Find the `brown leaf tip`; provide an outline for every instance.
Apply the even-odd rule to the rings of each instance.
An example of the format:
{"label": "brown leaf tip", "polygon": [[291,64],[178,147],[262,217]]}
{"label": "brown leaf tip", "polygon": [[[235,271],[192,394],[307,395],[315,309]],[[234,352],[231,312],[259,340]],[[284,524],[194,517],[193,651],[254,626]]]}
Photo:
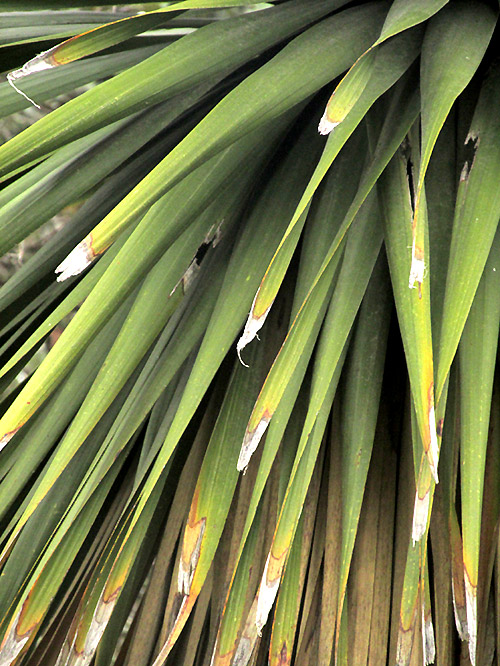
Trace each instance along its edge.
{"label": "brown leaf tip", "polygon": [[204,517],[191,527],[188,523],[185,530],[183,546],[179,565],[178,580],[178,589],[180,593],[187,596],[190,593],[192,581],[196,570],[200,554],[202,542],[206,527],[206,518]]}

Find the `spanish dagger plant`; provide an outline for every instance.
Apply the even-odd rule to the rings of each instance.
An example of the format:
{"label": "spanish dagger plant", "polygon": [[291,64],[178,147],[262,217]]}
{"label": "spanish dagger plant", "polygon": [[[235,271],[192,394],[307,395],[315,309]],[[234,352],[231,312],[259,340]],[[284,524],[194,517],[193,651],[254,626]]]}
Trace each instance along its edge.
{"label": "spanish dagger plant", "polygon": [[103,2],[97,7],[89,0],[5,0],[0,7],[0,180],[0,246],[6,278],[0,288],[0,666],[216,666],[493,664],[500,653],[500,374],[496,364],[500,322],[500,32],[497,0],[269,0],[186,0],[152,3]]}

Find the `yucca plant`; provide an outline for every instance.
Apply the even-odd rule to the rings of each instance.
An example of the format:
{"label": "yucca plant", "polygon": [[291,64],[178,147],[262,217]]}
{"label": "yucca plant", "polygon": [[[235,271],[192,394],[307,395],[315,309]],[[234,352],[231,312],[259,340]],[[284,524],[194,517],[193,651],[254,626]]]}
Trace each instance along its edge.
{"label": "yucca plant", "polygon": [[[6,0],[0,4],[2,135],[15,134],[0,146],[0,249],[7,254],[62,211],[71,219],[0,287],[1,418],[0,491],[0,665],[191,666],[395,664],[500,664],[500,373],[495,371],[500,322],[500,68],[497,0],[383,0],[347,2],[343,0],[190,0],[139,5],[81,0]],[[23,108],[39,118],[18,134],[10,131]]]}

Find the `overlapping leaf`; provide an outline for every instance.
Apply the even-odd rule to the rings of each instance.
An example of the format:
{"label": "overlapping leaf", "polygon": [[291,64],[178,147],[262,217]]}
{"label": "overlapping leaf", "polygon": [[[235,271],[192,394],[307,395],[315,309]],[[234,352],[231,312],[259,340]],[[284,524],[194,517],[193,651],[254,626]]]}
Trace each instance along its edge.
{"label": "overlapping leaf", "polygon": [[[0,482],[1,577],[0,664],[161,666],[366,663],[452,663],[469,652],[471,663],[482,664],[498,649],[498,594],[498,373],[496,365],[500,318],[497,295],[499,131],[496,109],[500,87],[496,40],[498,9],[486,0],[365,1],[345,8],[343,0],[286,0],[279,2],[200,0],[146,5],[104,2],[99,12],[90,0],[3,2],[0,53],[8,81],[0,84],[1,145],[0,246],[7,253],[0,266],[3,277],[17,260],[23,267],[0,288],[1,429]],[[46,227],[60,213],[70,221],[40,248]],[[332,90],[319,130],[335,128],[326,140],[315,129]]]}

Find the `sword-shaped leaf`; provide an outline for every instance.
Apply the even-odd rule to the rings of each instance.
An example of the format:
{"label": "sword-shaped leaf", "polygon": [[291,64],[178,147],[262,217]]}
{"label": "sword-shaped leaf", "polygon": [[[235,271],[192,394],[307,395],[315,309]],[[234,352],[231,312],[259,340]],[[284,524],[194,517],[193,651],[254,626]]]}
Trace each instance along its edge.
{"label": "sword-shaped leaf", "polygon": [[[64,522],[60,525],[57,538],[60,539],[109,470],[151,408],[163,389],[174,376],[200,337],[216,298],[226,262],[216,261],[218,252],[224,254],[223,240],[214,256],[215,261],[206,260],[202,272],[198,275],[201,280],[210,269],[211,281],[205,285],[212,288],[208,296],[202,288],[186,309],[186,318],[174,323],[174,331],[168,324],[164,332],[167,341],[160,340],[160,351],[164,358],[159,358],[155,348],[146,366],[130,389],[125,405],[107,434],[101,450],[82,481],[74,501],[68,505]],[[115,368],[119,371],[111,374],[104,364],[88,395],[61,444],[56,458],[41,480],[9,538],[6,550],[15,539],[21,528],[78,450],[96,421],[96,415],[106,407],[106,402],[119,385],[130,377],[130,366],[137,364],[137,352],[144,353],[144,343],[151,339],[151,331],[143,332],[144,308],[156,307],[161,319],[169,316],[169,308],[163,302],[168,300],[169,286],[163,296],[159,290],[160,306],[155,298],[147,295],[152,283],[156,285],[170,281],[174,286],[177,279],[175,262],[181,262],[177,269],[180,276],[199,245],[198,235],[206,232],[207,217],[202,216],[197,224],[186,232],[159,263],[144,283],[142,295],[146,294],[146,302],[136,301],[130,314],[108,355],[121,357],[125,349],[125,355]],[[133,341],[135,348],[133,353],[126,351],[127,347],[119,338]],[[155,366],[157,360],[156,375],[150,383],[151,365]],[[130,337],[126,331],[138,327],[140,331]],[[177,307],[179,287],[171,298]],[[156,449],[148,453],[153,459],[160,447],[159,442]],[[212,224],[214,211],[209,209],[208,221]],[[150,460],[143,466],[142,475],[146,472],[150,464]],[[97,405],[89,409],[89,404],[97,399]],[[205,298],[202,305],[198,302],[204,294]],[[150,315],[146,319],[154,321],[154,317]],[[135,486],[143,481],[139,477]],[[191,321],[196,312],[196,322]],[[138,393],[142,401],[136,401]],[[178,256],[172,259],[172,252]],[[191,325],[186,333],[186,325]],[[138,345],[138,337],[143,342]]]}
{"label": "sword-shaped leaf", "polygon": [[[108,247],[123,227],[132,219],[144,213],[158,198],[195,168],[240,138],[272,121],[278,123],[279,116],[291,114],[294,107],[302,103],[333,77],[347,68],[359,52],[360,45],[368,42],[385,11],[385,6],[375,3],[343,11],[318,23],[294,39],[268,62],[230,91],[178,146],[171,151],[162,161],[70,254],[56,271],[63,273],[59,280],[80,272],[98,255]],[[317,58],[318,48],[323,54],[319,68]]]}
{"label": "sword-shaped leaf", "polygon": [[[413,462],[415,473],[416,488],[411,539],[409,543],[405,573],[405,583],[401,603],[400,625],[398,637],[398,651],[401,646],[402,664],[410,658],[411,651],[417,644],[423,655],[431,655],[434,650],[434,634],[427,596],[428,591],[427,550],[428,543],[427,539],[434,496],[435,484],[426,456],[422,452],[422,442],[414,405],[411,406],[411,427]],[[448,384],[446,384],[438,408],[437,415],[438,423],[443,424],[445,414]],[[420,627],[420,638],[416,632]],[[416,548],[417,541],[420,546]]]}
{"label": "sword-shaped leaf", "polygon": [[181,545],[177,592],[179,599],[179,608],[166,641],[159,653],[158,660],[165,660],[187,620],[203,586],[217,548],[229,511],[238,479],[236,463],[241,438],[261,381],[267,354],[267,335],[262,346],[256,347],[250,370],[241,365],[237,360],[210,440],[196,484]]}
{"label": "sword-shaped leaf", "polygon": [[[403,652],[411,649],[412,641],[417,640],[428,654],[432,653],[431,626],[422,615],[425,606],[422,595],[419,600],[416,596],[426,568],[426,538],[435,486],[431,471],[424,454],[419,455],[418,448],[419,438],[414,435],[414,466],[419,470],[415,498],[412,534],[412,539],[423,539],[418,567],[411,546],[409,546],[405,583],[405,590],[402,601],[402,614],[406,613],[399,639],[407,644]],[[443,198],[442,191],[435,181],[430,181],[429,208],[432,222],[431,267],[433,272],[430,279],[430,284],[437,289],[433,302],[433,316],[436,322],[441,322],[442,310],[444,275],[447,269],[447,248],[443,245],[450,236],[452,213],[449,198],[454,198],[454,182],[455,174],[451,173],[451,190],[448,198]],[[455,149],[453,137],[455,130],[455,123],[452,118],[451,126],[440,139],[440,152],[430,166],[429,173],[434,173],[437,168],[441,177],[446,160],[452,161]],[[438,442],[442,433],[447,394],[446,386],[437,408],[436,420],[438,424]],[[408,299],[408,291],[404,286],[404,268],[401,266],[399,293],[395,284],[394,289],[400,322],[400,327],[404,330],[397,299]],[[409,608],[416,608],[419,604],[422,612],[416,615],[409,613]],[[421,641],[415,633],[419,621],[423,632]],[[402,188],[406,187],[404,174],[400,173]],[[435,326],[432,338],[436,339],[438,332]],[[387,238],[386,242],[388,249],[391,242]],[[401,244],[400,250],[403,254],[405,250]],[[407,252],[409,245],[409,238],[406,247]],[[443,151],[443,142],[446,147]]]}
{"label": "sword-shaped leaf", "polygon": [[3,607],[10,610],[2,619],[2,642],[0,646],[0,658],[10,663],[11,654],[18,654],[27,642],[33,639],[55,595],[89,532],[92,528],[122,465],[124,458],[118,461],[98,490],[94,494],[58,549],[38,558],[37,542],[41,539],[46,543],[57,524],[58,520],[74,490],[74,483],[102,440],[106,431],[122,404],[124,394],[115,402],[87,442],[87,447],[81,459],[75,459],[69,473],[52,487],[50,495],[24,530],[12,549],[13,556],[4,567],[1,591]]}
{"label": "sword-shaped leaf", "polygon": [[488,45],[496,22],[496,14],[488,5],[479,3],[473,7],[466,1],[444,9],[429,21],[422,46],[420,87],[421,91],[421,114],[422,144],[420,165],[415,195],[412,235],[412,260],[410,272],[409,286],[422,285],[426,263],[426,216],[425,206],[422,196],[425,176],[437,138],[454,102],[470,81],[477,70]]}
{"label": "sword-shaped leaf", "polygon": [[145,31],[158,27],[166,22],[166,17],[154,12],[131,17],[125,17],[100,26],[92,28],[85,32],[73,36],[61,43],[37,55],[26,62],[19,68],[7,73],[7,80],[14,90],[24,97],[36,107],[40,108],[39,104],[28,96],[19,86],[19,80],[34,73],[52,69],[57,66],[70,63],[115,45]]}
{"label": "sword-shaped leaf", "polygon": [[[288,666],[291,662],[296,633],[304,575],[304,569],[301,565],[301,557],[304,546],[301,541],[304,535],[303,528],[304,517],[301,516],[283,579],[278,596],[273,622],[273,626],[269,652],[269,666]],[[307,539],[305,546],[310,545]],[[308,536],[312,536],[312,532]]]}
{"label": "sword-shaped leaf", "polygon": [[[457,194],[452,242],[443,310],[436,395],[438,400],[437,422],[443,424],[446,399],[446,382],[451,364],[492,243],[498,220],[498,203],[494,196],[495,189],[488,178],[498,170],[494,139],[488,151],[478,153],[481,143],[477,147],[476,154],[470,172],[467,165],[462,172]],[[429,515],[435,486],[428,470],[421,464],[417,487],[414,517],[414,536],[424,535],[427,531]],[[490,131],[495,137],[499,130],[495,125],[495,119],[486,112],[493,95],[498,94],[498,80],[493,76],[485,81],[472,124],[489,138]],[[454,566],[454,589],[456,593],[455,609],[457,625],[463,634],[464,622],[460,581],[455,580],[457,572]],[[457,525],[452,515],[450,524],[453,554],[457,553],[460,540]],[[469,191],[471,177],[474,187]],[[480,229],[475,226],[479,221]]]}
{"label": "sword-shaped leaf", "polygon": [[[232,580],[230,590],[224,608],[224,612],[221,620],[216,643],[212,658],[212,666],[230,666],[235,655],[240,637],[244,629],[245,620],[248,613],[259,582],[260,569],[257,565],[263,560],[263,550],[264,546],[262,535],[264,530],[263,524],[267,517],[262,515],[265,510],[261,504],[252,524]],[[270,501],[270,510],[277,510]],[[256,633],[256,629],[252,633]]]}
{"label": "sword-shaped leaf", "polygon": [[[259,630],[263,627],[275,598],[302,507],[317,455],[345,356],[347,339],[378,254],[381,233],[371,207],[367,205],[352,230],[347,244],[342,267],[323,328],[321,339],[319,343],[313,377],[310,402],[297,453],[273,542],[267,561],[258,595],[254,620]],[[363,265],[362,273],[353,284],[350,278],[353,266]],[[282,351],[287,347],[285,342]]]}
{"label": "sword-shaped leaf", "polygon": [[[112,15],[102,15],[102,25],[76,35],[53,47],[39,54],[27,62],[20,68],[9,73],[7,78],[10,84],[17,90],[17,81],[31,74],[73,62],[120,43],[136,35],[165,24],[169,18],[168,14],[172,12],[180,12],[191,9],[216,8],[257,4],[260,0],[186,0],[163,9],[152,10],[133,16],[127,16],[114,21]],[[76,30],[66,30],[66,32],[76,32]]]}
{"label": "sword-shaped leaf", "polygon": [[[422,634],[418,635],[418,630],[421,626],[422,610],[422,596],[423,592],[422,581],[423,550],[426,546],[426,538],[416,542],[412,535],[406,534],[403,538],[406,552],[401,597],[396,602],[396,608],[398,612],[398,620],[397,643],[395,658],[397,666],[409,666],[413,649],[420,653],[422,649]],[[405,437],[404,444],[410,444],[410,449],[408,453],[413,460],[420,460],[419,446],[421,446],[419,432],[413,408],[411,419],[411,433]],[[413,483],[419,471],[412,462],[413,472],[411,479]],[[426,469],[429,470],[429,466],[425,460]],[[407,494],[407,499],[411,496],[411,492]]]}
{"label": "sword-shaped leaf", "polygon": [[436,654],[434,628],[432,617],[429,577],[429,570],[428,559],[425,559],[425,567],[423,571],[423,590],[421,594],[421,627],[422,637],[423,661],[426,665],[434,663]]}
{"label": "sword-shaped leaf", "polygon": [[[184,467],[172,501],[155,560],[152,567],[151,577],[131,640],[130,658],[131,662],[139,664],[143,660],[149,663],[164,610],[164,588],[165,582],[168,578],[168,569],[174,557],[177,544],[177,538],[181,531],[182,525],[186,517],[186,511],[194,486],[201,461],[202,450],[198,450],[197,454]],[[164,403],[158,402],[159,411],[163,412],[173,396],[173,390]],[[155,438],[160,432],[161,424],[156,423],[152,426],[150,434]],[[145,436],[143,448],[147,441]],[[148,426],[152,423],[151,417]]]}
{"label": "sword-shaped leaf", "polygon": [[342,535],[341,558],[339,572],[339,596],[337,614],[337,637],[340,632],[340,624],[349,573],[368,474],[376,428],[390,315],[390,303],[388,299],[386,286],[388,277],[384,266],[380,261],[370,281],[361,307],[346,369],[345,388],[343,406],[342,452]]}
{"label": "sword-shaped leaf", "polygon": [[393,0],[379,38],[376,43],[380,43],[393,36],[425,21],[439,11],[443,6],[447,4],[448,0],[424,0],[416,4],[411,0]]}
{"label": "sword-shaped leaf", "polygon": [[[241,268],[241,264],[236,262],[237,263],[235,265],[239,268]],[[157,479],[155,479],[151,482],[153,486],[155,484]],[[220,344],[220,336],[217,340],[217,344]],[[145,494],[145,501],[147,501],[146,497],[149,497],[149,493],[147,496]],[[231,286],[233,286],[235,282],[231,281]],[[216,367],[220,361],[221,360],[217,361],[216,362]],[[260,216],[256,218],[260,221]],[[249,233],[252,234],[252,232],[250,229]],[[259,236],[258,240],[260,241],[261,239]],[[234,333],[232,337],[232,339],[234,339]],[[127,542],[125,539],[124,543],[126,544]],[[165,465],[162,465],[162,470],[164,466]],[[156,470],[154,470],[155,474]],[[141,505],[141,509],[142,511],[142,507]],[[247,249],[246,246],[245,249]]]}
{"label": "sword-shaped leaf", "polygon": [[[308,339],[308,335],[314,326],[314,320],[334,275],[334,268],[331,263],[342,245],[346,233],[372,189],[377,179],[385,168],[412,122],[415,114],[415,97],[410,97],[403,112],[398,108],[397,119],[394,105],[386,117],[373,157],[364,172],[356,195],[303,303],[291,328],[280,354],[277,358],[264,385],[249,422],[243,445],[243,448],[253,453],[266,429],[278,405],[300,355]],[[368,208],[374,204],[372,200],[369,205],[365,204],[363,216],[372,215]],[[358,268],[353,266],[354,274],[359,275]]]}
{"label": "sword-shaped leaf", "polygon": [[479,571],[477,626],[478,626],[476,663],[480,663],[486,659],[491,652],[494,635],[493,623],[494,617],[490,592],[494,589],[492,576],[498,547],[498,533],[497,528],[500,511],[500,499],[497,482],[500,470],[500,459],[499,452],[495,444],[498,433],[499,396],[498,391],[498,374],[494,380],[490,416],[490,424],[486,460],[483,496],[483,504],[480,551]]}
{"label": "sword-shaped leaf", "polygon": [[[109,431],[103,446],[102,455],[86,481],[87,485],[86,494],[90,493],[105,475],[132,436],[139,428],[151,410],[158,408],[162,416],[161,423],[151,442],[142,448],[141,457],[134,482],[134,487],[140,486],[146,476],[150,466],[159,451],[171,424],[185,387],[194,360],[189,358],[191,354],[196,354],[199,341],[205,331],[217,299],[226,266],[221,257],[217,256],[213,262],[205,261],[206,265],[200,274],[196,290],[184,298],[177,321],[175,315],[168,323],[150,354],[137,380],[131,389],[122,409]],[[170,401],[166,412],[162,411],[162,393],[167,387],[175,391]],[[83,500],[81,496],[71,509],[78,511],[78,504]],[[176,374],[182,369],[182,377],[176,382]],[[201,288],[200,282],[205,279],[206,284]],[[210,274],[210,281],[206,279]]]}
{"label": "sword-shaped leaf", "polygon": [[[62,12],[36,12],[24,11],[16,12],[2,11],[0,17],[2,28],[2,35],[0,39],[0,45],[4,47],[16,44],[29,43],[30,44],[49,39],[59,39],[98,27],[108,22],[115,21],[117,17],[116,13],[109,12],[73,11],[69,10]],[[123,11],[123,17],[128,16],[129,12]]]}
{"label": "sword-shaped leaf", "polygon": [[171,294],[177,282],[185,270],[206,232],[205,228],[197,229],[195,225],[164,255],[148,275],[135,298],[126,320],[113,343],[95,379],[58,448],[57,454],[53,459],[51,468],[47,471],[22,519],[21,524],[38,504],[83,444],[92,430],[102,417],[143,357],[160,331],[177,308],[183,295],[182,290],[177,290]]}
{"label": "sword-shaped leaf", "polygon": [[[239,344],[240,348],[249,343],[261,326],[277,292],[280,283],[276,276],[281,274],[283,265],[287,265],[290,248],[298,234],[295,228],[301,220],[314,194],[344,145],[375,101],[402,76],[417,56],[421,36],[415,33],[395,44],[386,46],[381,50],[369,84],[347,119],[329,139],[321,157],[296,209],[285,234],[257,292],[245,329],[245,333]],[[410,94],[410,86],[407,90],[403,83],[398,91],[403,97]],[[406,79],[407,84],[411,83]]]}
{"label": "sword-shaped leaf", "polygon": [[[71,419],[78,409],[96,376],[107,354],[109,349],[132,305],[132,300],[128,299],[89,345],[62,385],[42,408],[12,442],[11,470],[3,477],[0,487],[0,504],[2,510],[0,515],[4,516],[14,498],[20,495],[26,482],[43,461],[64,431]],[[11,446],[6,450],[10,453]]]}
{"label": "sword-shaped leaf", "polygon": [[474,141],[474,158],[472,164],[465,166],[461,176],[462,184],[457,200],[446,287],[440,341],[436,398],[440,396],[453,359],[478,285],[492,245],[500,214],[500,195],[496,186],[496,176],[500,171],[500,147],[498,143],[500,132],[500,120],[491,111],[495,104],[500,102],[500,74],[495,68],[485,80],[467,139]]}
{"label": "sword-shaped leaf", "polygon": [[407,175],[408,166],[401,152],[390,164],[380,179],[381,200],[384,211],[385,239],[393,288],[410,380],[411,389],[422,440],[433,477],[437,480],[437,470],[438,454],[434,405],[434,389],[430,294],[429,285],[416,291],[406,289],[404,276],[411,260],[408,248],[411,244],[411,218],[410,193]]}
{"label": "sword-shaped leaf", "polygon": [[500,284],[500,235],[497,231],[480,283],[477,289],[462,335],[459,348],[461,391],[461,444],[460,448],[463,557],[470,658],[473,666],[476,662],[478,622],[478,591],[484,480],[494,374],[500,324],[500,303],[497,297]]}
{"label": "sword-shaped leaf", "polygon": [[[67,205],[77,201],[168,126],[195,104],[206,91],[206,87],[201,87],[172,102],[165,103],[146,111],[127,122],[122,121],[106,127],[67,146],[4,189],[0,198],[0,254],[4,253]],[[174,146],[193,125],[189,122],[172,133],[170,146]]]}
{"label": "sword-shaped leaf", "polygon": [[165,44],[161,43],[156,45],[140,46],[116,53],[94,57],[84,61],[71,64],[56,70],[41,72],[23,82],[23,88],[27,93],[28,99],[20,95],[6,82],[0,83],[0,117],[4,118],[31,105],[30,97],[34,97],[40,102],[45,102],[59,95],[76,89],[81,86],[100,79],[110,77],[130,67],[135,65],[159,51]]}
{"label": "sword-shaped leaf", "polygon": [[[231,181],[231,177],[238,173],[245,148],[255,150],[254,140],[247,136],[242,141],[213,159],[189,176],[148,212],[127,240],[111,265],[58,340],[58,346],[45,359],[29,383],[0,421],[1,442],[4,446],[13,435],[30,417],[55,388],[84,346],[136,284],[196,217],[213,193]],[[258,162],[259,152],[248,158],[250,164]],[[212,225],[214,220],[206,220],[206,234]],[[169,213],[169,224],[164,221]]]}
{"label": "sword-shaped leaf", "polygon": [[290,552],[286,568],[280,588],[275,611],[269,652],[269,666],[288,666],[291,662],[294,646],[297,642],[297,628],[306,571],[309,563],[314,532],[314,526],[320,499],[320,483],[323,464],[323,460],[320,455],[317,464],[308,492]]}
{"label": "sword-shaped leaf", "polygon": [[[312,149],[308,154],[308,159],[298,159],[303,153],[304,146],[311,148],[311,136],[307,132],[298,138],[279,168],[275,171],[258,198],[233,251],[218,301],[180,404],[163,446],[163,455],[156,460],[154,473],[149,476],[148,483],[154,483],[155,475],[161,474],[164,454],[167,460],[195,412],[221,363],[234,341],[248,311],[253,294],[268,262],[278,244],[303,185],[309,176],[315,154]],[[273,219],[273,224],[269,224],[269,219]]]}
{"label": "sword-shaped leaf", "polygon": [[[342,454],[340,442],[340,406],[337,402],[333,409],[330,430],[330,435],[327,441],[329,445],[328,478],[324,480],[324,491],[328,494],[327,501],[320,502],[311,559],[310,573],[308,577],[304,607],[304,614],[310,615],[311,588],[315,585],[315,576],[319,577],[319,571],[322,566],[321,595],[320,607],[321,613],[318,635],[322,648],[318,655],[318,666],[330,666],[334,650],[336,618],[338,603],[339,579],[338,575],[341,555],[342,485]],[[304,648],[307,641],[305,623],[303,620],[299,637],[300,645],[299,650]]]}
{"label": "sword-shaped leaf", "polygon": [[[219,22],[214,22],[177,41],[154,55],[95,87],[46,116],[0,148],[0,177],[67,143],[100,127],[144,108],[144,104],[153,104],[165,100],[210,80],[219,80],[265,50],[280,42],[331,11],[332,7],[330,0],[295,0],[281,6]],[[347,53],[342,67],[350,65]],[[324,64],[331,77],[336,75],[329,70],[329,63]],[[372,8],[367,14],[376,15],[376,9]],[[248,111],[252,112],[256,103],[255,99]],[[328,80],[323,71],[322,81]],[[312,89],[317,90],[322,83]],[[361,36],[364,29],[360,26]],[[275,92],[281,92],[281,86]]]}
{"label": "sword-shaped leaf", "polygon": [[[328,134],[345,119],[360,98],[373,75],[377,60],[379,56],[377,47],[388,39],[393,37],[417,25],[421,24],[447,4],[448,0],[425,0],[417,5],[411,0],[395,0],[390,7],[379,37],[358,59],[335,89],[327,104],[324,114],[320,122],[319,128],[320,134]],[[406,43],[413,38],[423,35],[423,30],[419,29],[411,33],[407,32],[399,39],[393,40],[391,48],[398,49],[400,44]]]}
{"label": "sword-shaped leaf", "polygon": [[246,620],[245,628],[234,657],[244,666],[249,662],[258,637],[267,621],[268,616],[274,603],[288,558],[289,551],[294,538],[318,455],[338,382],[345,354],[335,372],[322,407],[317,417],[313,430],[305,436],[303,432],[294,463],[294,468],[287,488],[284,502],[281,509],[277,525],[258,591]]}
{"label": "sword-shaped leaf", "polygon": [[[455,504],[451,503],[449,510],[448,518],[451,552],[451,567],[454,617],[456,629],[462,641],[466,641],[468,634],[465,584],[463,572],[463,543]],[[450,486],[450,499],[454,500],[456,493],[460,439],[459,406],[460,397],[456,381],[453,408],[449,418],[454,419],[453,425],[447,424],[446,431],[450,430],[449,448],[453,449],[452,453],[454,468]]]}
{"label": "sword-shaped leaf", "polygon": [[[457,470],[459,437],[457,431],[458,422],[457,403],[457,376],[451,376],[446,423],[440,457],[440,483],[436,489],[430,526],[430,532],[433,560],[433,590],[437,654],[449,654],[453,648],[456,627],[461,640],[466,640],[467,628],[463,574],[463,556],[462,543],[454,503]],[[436,552],[444,554],[436,559]],[[452,607],[454,612],[449,612]]]}
{"label": "sword-shaped leaf", "polygon": [[[107,546],[107,551],[102,558],[103,564],[95,569],[95,573],[82,600],[79,611],[75,616],[60,655],[61,665],[78,666],[89,663],[109,621],[111,615],[134,564],[136,558],[152,519],[163,488],[168,478],[168,466],[164,474],[149,496],[144,511],[135,523],[134,527],[126,540],[124,539],[130,520],[130,511],[124,514]],[[199,434],[191,448],[190,452],[178,481],[174,503],[175,508],[184,508],[179,500],[184,497],[186,489],[192,490],[200,466],[208,429],[202,421]],[[172,529],[172,537],[176,540],[181,524],[180,516],[172,513],[172,519],[167,522],[166,528]],[[80,661],[83,654],[87,661]]]}
{"label": "sword-shaped leaf", "polygon": [[329,298],[331,294],[338,262],[333,261],[317,283],[317,287],[312,295],[308,300],[306,308],[302,308],[294,321],[282,347],[273,364],[255,404],[245,432],[238,462],[238,470],[243,471],[247,466],[281,401],[288,385],[296,375],[295,370],[296,366],[301,360],[304,354],[311,354],[320,327],[324,317]]}
{"label": "sword-shaped leaf", "polygon": [[[315,196],[307,221],[301,245],[300,263],[294,293],[291,320],[292,322],[310,288],[326,254],[326,249],[330,246],[355,194],[362,168],[362,142],[364,138],[364,131],[359,131],[349,143],[349,150],[342,153],[332,167],[327,177]],[[259,470],[249,504],[240,550],[241,551],[255,514],[276,454],[290,419],[297,419],[300,405],[294,408],[295,402],[306,403],[307,386],[303,382],[314,347],[314,341],[318,336],[330,298],[328,295],[320,308],[324,311],[318,317],[311,333],[311,337],[295,369],[267,432],[264,448],[259,464]],[[336,264],[335,273],[341,264],[341,253],[334,260]]]}
{"label": "sword-shaped leaf", "polygon": [[[131,158],[122,166],[117,168],[93,194],[89,196],[72,217],[71,224],[67,225],[45,243],[42,248],[28,259],[19,269],[0,289],[0,309],[3,311],[18,299],[24,297],[26,291],[38,283],[43,275],[53,281],[53,272],[55,268],[81,238],[85,236],[97,223],[105,215],[132,189],[161,158],[171,145],[170,135],[165,138],[157,137],[153,144]],[[32,174],[35,169],[27,173]]]}
{"label": "sword-shaped leaf", "polygon": [[74,287],[61,303],[50,312],[46,318],[4,365],[0,370],[0,376],[4,376],[21,361],[33,349],[68,315],[85,300],[120,250],[130,234],[130,230],[126,230],[123,235],[109,251]]}
{"label": "sword-shaped leaf", "polygon": [[[387,429],[384,424],[378,429],[367,479],[362,508],[359,519],[358,533],[352,559],[346,602],[348,609],[348,632],[349,656],[353,658],[355,663],[378,663],[387,654],[387,632],[389,624],[390,608],[391,572],[388,563],[391,559],[394,526],[393,518],[396,495],[396,471],[395,458],[390,449]],[[341,623],[338,615],[338,632],[341,632]]]}

